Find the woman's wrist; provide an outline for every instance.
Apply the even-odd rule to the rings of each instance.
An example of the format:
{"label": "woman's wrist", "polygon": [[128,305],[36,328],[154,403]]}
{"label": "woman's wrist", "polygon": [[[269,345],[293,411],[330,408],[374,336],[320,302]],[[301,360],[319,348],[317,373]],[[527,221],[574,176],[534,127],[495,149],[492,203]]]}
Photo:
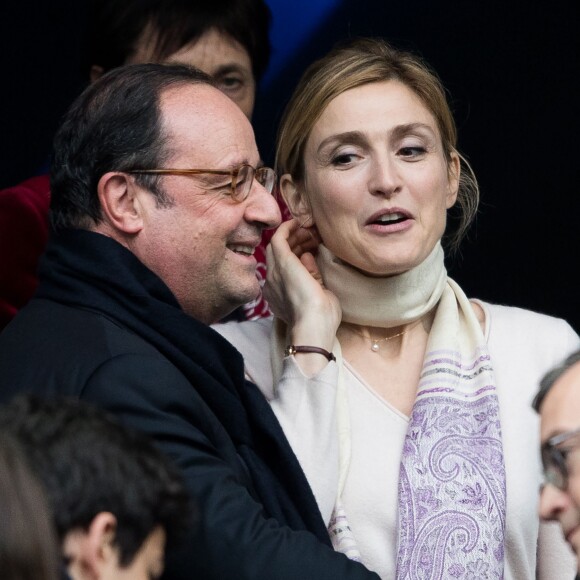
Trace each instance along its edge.
{"label": "woman's wrist", "polygon": [[289,329],[289,344],[296,345],[310,345],[318,347],[330,352],[332,351],[334,344],[338,325],[329,324],[329,316],[317,317],[311,316],[306,319],[296,323]]}
{"label": "woman's wrist", "polygon": [[323,348],[315,346],[307,345],[288,345],[285,350],[284,353],[285,356],[293,356],[297,354],[302,353],[318,354],[324,356],[329,362],[336,361],[336,359],[333,353]]}

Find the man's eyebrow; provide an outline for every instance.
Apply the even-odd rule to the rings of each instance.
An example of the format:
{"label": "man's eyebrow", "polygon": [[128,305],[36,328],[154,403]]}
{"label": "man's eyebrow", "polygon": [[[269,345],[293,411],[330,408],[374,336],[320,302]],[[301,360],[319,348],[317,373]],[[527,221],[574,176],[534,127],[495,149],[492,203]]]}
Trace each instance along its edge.
{"label": "man's eyebrow", "polygon": [[262,159],[259,160],[256,165],[249,161],[247,157],[242,160],[238,160],[234,162],[228,164],[223,167],[217,168],[215,169],[223,169],[223,171],[232,171],[238,168],[243,165],[249,165],[257,169],[265,165]]}
{"label": "man's eyebrow", "polygon": [[580,427],[570,428],[565,428],[559,427],[551,429],[548,434],[544,440],[542,444],[546,443],[556,437],[563,435],[570,435],[570,439],[573,439],[575,437],[580,436]]}
{"label": "man's eyebrow", "polygon": [[558,428],[550,430],[542,442],[541,440],[541,444],[545,444],[546,443],[556,436],[560,435],[566,431]]}

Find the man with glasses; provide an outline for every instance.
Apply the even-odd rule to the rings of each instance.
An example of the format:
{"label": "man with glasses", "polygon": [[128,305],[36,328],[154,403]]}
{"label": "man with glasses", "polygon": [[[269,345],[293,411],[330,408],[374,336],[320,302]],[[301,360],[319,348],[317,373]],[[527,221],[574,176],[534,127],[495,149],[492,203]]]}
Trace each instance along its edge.
{"label": "man with glasses", "polygon": [[[251,121],[257,88],[270,60],[270,43],[269,36],[271,12],[265,0],[115,0],[95,0],[88,3],[91,9],[87,11],[86,52],[83,68],[86,79],[92,82],[109,70],[121,65],[151,62],[181,64],[197,67],[212,76],[218,88],[236,103]],[[48,239],[49,173],[43,173],[0,191],[0,331],[33,296],[37,284],[37,265]],[[269,306],[261,295],[228,315],[229,320],[253,319],[269,315]],[[265,280],[266,268],[265,248],[275,230],[265,230],[261,244],[254,251],[260,278]],[[22,130],[25,134],[30,126],[23,124]],[[284,204],[280,203],[282,210],[287,211]]]}
{"label": "man with glasses", "polygon": [[563,534],[578,558],[578,574],[576,578],[580,580],[580,351],[576,351],[567,357],[564,362],[547,373],[541,381],[539,391],[533,403],[533,408],[541,415],[541,454],[544,473],[544,484],[542,488],[540,502],[540,515],[543,520],[560,522]]}
{"label": "man with glasses", "polygon": [[265,229],[277,226],[281,215],[272,193],[276,179],[273,170],[262,166],[250,122],[240,109],[203,72],[179,65],[141,64],[115,68],[88,87],[67,112],[55,139],[51,181],[51,237],[40,267],[38,292],[0,335],[0,403],[20,392],[77,397],[110,410],[133,427],[148,433],[183,471],[188,489],[199,511],[180,550],[169,550],[164,579],[294,579],[378,578],[362,566],[333,551],[318,507],[303,473],[268,403],[254,385],[245,381],[241,354],[209,326],[259,294],[254,251]]}

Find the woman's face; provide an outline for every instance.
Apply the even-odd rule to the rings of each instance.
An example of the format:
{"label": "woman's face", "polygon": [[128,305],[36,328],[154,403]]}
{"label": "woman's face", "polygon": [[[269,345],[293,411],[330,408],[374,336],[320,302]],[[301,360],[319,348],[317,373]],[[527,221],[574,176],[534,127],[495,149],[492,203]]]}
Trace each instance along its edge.
{"label": "woman's face", "polygon": [[[444,233],[447,211],[456,201],[460,161],[453,155],[450,167],[446,162],[438,129],[434,118],[415,94],[402,83],[393,80],[365,85],[346,91],[332,100],[313,128],[305,148],[305,179],[296,189],[310,201],[312,218],[325,245],[339,258],[365,272],[376,275],[387,275],[401,273],[421,263]],[[288,177],[282,180],[288,188]]]}

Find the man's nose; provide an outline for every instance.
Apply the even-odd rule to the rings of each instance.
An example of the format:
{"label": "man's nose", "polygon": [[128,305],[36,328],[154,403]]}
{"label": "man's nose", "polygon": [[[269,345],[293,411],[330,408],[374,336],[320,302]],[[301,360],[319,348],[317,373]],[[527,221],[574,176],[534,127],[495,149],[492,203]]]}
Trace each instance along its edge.
{"label": "man's nose", "polygon": [[267,229],[277,227],[281,222],[281,214],[280,209],[275,197],[278,185],[274,184],[274,192],[271,193],[255,179],[251,191],[246,201],[246,215],[247,221],[255,223],[258,222],[262,224],[263,229]]}
{"label": "man's nose", "polygon": [[567,492],[561,490],[551,484],[545,484],[542,488],[540,493],[539,512],[541,519],[546,520],[554,520],[558,518],[558,514],[567,509],[570,503]]}

